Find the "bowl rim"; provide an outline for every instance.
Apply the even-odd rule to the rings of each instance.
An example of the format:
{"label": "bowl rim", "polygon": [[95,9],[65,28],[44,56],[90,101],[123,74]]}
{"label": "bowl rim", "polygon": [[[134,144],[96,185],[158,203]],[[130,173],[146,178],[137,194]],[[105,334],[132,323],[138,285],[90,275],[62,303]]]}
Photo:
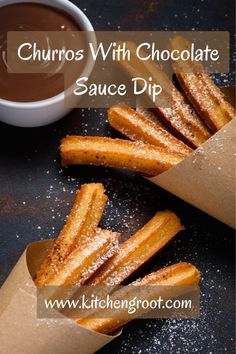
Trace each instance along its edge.
{"label": "bowl rim", "polygon": [[[93,32],[89,34],[92,35],[92,41],[95,46],[97,46],[96,36],[92,25],[90,21],[83,11],[78,7],[72,3],[68,0],[7,0],[1,0],[0,8],[11,4],[24,3],[33,3],[44,4],[58,9],[63,10],[73,17],[75,21],[79,24],[83,31]],[[43,100],[28,102],[21,102],[8,100],[0,98],[0,106],[15,108],[29,109],[46,107],[55,104],[64,100],[64,96],[65,90],[55,96]],[[94,62],[92,59],[91,54],[89,54],[87,61],[83,70],[80,76],[89,76],[94,66]]]}

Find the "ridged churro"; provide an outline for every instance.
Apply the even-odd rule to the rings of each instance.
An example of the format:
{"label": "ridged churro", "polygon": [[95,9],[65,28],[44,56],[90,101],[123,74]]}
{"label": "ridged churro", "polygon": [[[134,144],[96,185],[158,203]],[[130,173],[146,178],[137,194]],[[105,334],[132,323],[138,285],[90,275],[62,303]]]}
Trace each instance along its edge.
{"label": "ridged churro", "polygon": [[63,166],[68,165],[77,165],[85,164],[102,165],[110,167],[124,168],[142,173],[147,175],[154,176],[172,167],[184,159],[178,154],[171,153],[163,149],[150,144],[145,144],[141,142],[133,142],[125,140],[102,137],[92,137],[68,136],[61,141],[60,152]]}
{"label": "ridged churro", "polygon": [[178,217],[172,211],[162,211],[164,212],[159,212],[146,224],[132,236],[130,238],[120,245],[118,252],[97,271],[89,280],[85,285],[103,285],[114,286],[120,284],[165,246],[178,232],[184,229]]}
{"label": "ridged churro", "polygon": [[[148,301],[155,299],[165,290],[160,288],[162,286],[168,287],[173,286],[173,290],[172,297],[176,296],[175,291],[177,286],[183,286],[198,285],[200,278],[200,273],[194,266],[188,263],[179,263],[167,267],[152,273],[137,281],[131,283],[132,287],[127,292],[127,287],[116,291],[111,297],[113,301],[118,300],[120,301],[126,299],[143,298]],[[96,311],[95,316],[97,313],[97,318],[88,318],[80,319],[76,322],[87,328],[101,333],[108,334],[113,332],[131,320],[127,316],[127,308],[120,308],[118,309],[112,309],[114,317],[106,318],[107,309]],[[136,312],[134,317],[139,317],[148,311],[147,309],[141,308]],[[149,286],[148,289],[145,287]],[[153,286],[151,290],[149,289]]]}
{"label": "ridged churro", "polygon": [[109,123],[112,127],[128,137],[132,140],[137,141],[144,141],[142,142],[155,145],[159,147],[166,148],[168,152],[173,152],[181,155],[185,157],[191,154],[192,149],[154,122],[146,118],[141,114],[124,104],[122,103],[112,107],[108,111],[108,119]]}
{"label": "ridged churro", "polygon": [[64,261],[59,264],[57,271],[50,276],[44,281],[43,285],[57,286],[66,285],[73,285],[71,284],[81,285],[105,262],[114,255],[118,248],[118,233],[113,232],[106,230],[97,229],[97,231],[93,237],[81,246],[74,249]]}
{"label": "ridged churro", "polygon": [[63,228],[55,242],[53,247],[50,253],[43,263],[40,269],[36,274],[35,281],[36,285],[44,285],[48,278],[55,273],[60,265],[73,250],[77,247],[79,242],[81,244],[91,238],[95,232],[102,215],[108,197],[104,193],[104,188],[102,184],[91,183],[82,185],[80,191],[77,192],[76,198],[72,209]]}
{"label": "ridged churro", "polygon": [[[173,66],[177,77],[187,96],[201,117],[213,132],[217,131],[235,117],[235,109],[225,100],[224,95],[218,87],[214,83],[206,72],[201,64],[188,61],[184,62],[180,60],[174,63]],[[176,36],[170,40],[171,49],[177,49],[181,50],[188,49],[190,45],[189,42],[182,37]]]}
{"label": "ridged churro", "polygon": [[137,101],[137,104],[135,110],[147,119],[150,120],[155,123],[166,131],[173,135],[173,134],[170,127],[166,124],[164,122],[157,114],[156,110],[153,108],[148,108],[143,105],[141,101],[140,103],[138,99]]}
{"label": "ridged churro", "polygon": [[[126,48],[130,51],[131,55],[130,60],[123,60],[118,62],[132,78],[137,77],[141,77],[148,82],[150,76],[151,78],[162,87],[162,92],[159,98],[159,104],[155,104],[155,108],[162,119],[187,143],[192,147],[197,148],[208,139],[211,135],[206,125],[201,120],[196,113],[186,101],[182,94],[178,91],[167,76],[158,65],[150,60],[142,61],[137,60],[136,53],[137,46],[131,42],[126,42]],[[145,53],[141,50],[140,52],[144,58]],[[146,93],[149,98],[148,90]]]}

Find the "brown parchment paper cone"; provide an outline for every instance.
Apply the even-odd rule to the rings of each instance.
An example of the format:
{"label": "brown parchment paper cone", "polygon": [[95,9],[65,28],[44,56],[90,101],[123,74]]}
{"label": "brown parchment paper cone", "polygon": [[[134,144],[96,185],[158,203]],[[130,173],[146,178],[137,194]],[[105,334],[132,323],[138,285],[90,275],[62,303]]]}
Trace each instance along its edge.
{"label": "brown parchment paper cone", "polygon": [[19,353],[30,354],[89,354],[95,352],[115,338],[117,336],[110,336],[91,331],[78,325],[72,320],[61,315],[61,318],[45,319],[37,319],[37,309],[36,288],[32,278],[47,253],[52,246],[52,240],[46,240],[30,244],[24,252],[0,290],[0,346],[4,353],[19,354]]}
{"label": "brown parchment paper cone", "polygon": [[200,147],[196,150],[185,160],[169,170],[149,180],[184,200],[226,224],[235,228],[235,159],[236,153],[235,149],[236,135],[236,119],[234,119],[225,126]]}

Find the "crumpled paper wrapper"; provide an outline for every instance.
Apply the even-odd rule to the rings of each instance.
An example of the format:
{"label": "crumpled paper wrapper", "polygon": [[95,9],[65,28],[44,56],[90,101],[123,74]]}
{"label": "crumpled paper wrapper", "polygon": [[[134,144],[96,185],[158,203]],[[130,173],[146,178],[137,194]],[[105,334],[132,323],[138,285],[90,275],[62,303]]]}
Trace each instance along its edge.
{"label": "crumpled paper wrapper", "polygon": [[0,346],[4,353],[15,354],[23,353],[28,354],[89,354],[95,352],[115,338],[117,336],[110,336],[91,331],[78,325],[72,320],[62,315],[58,318],[41,319],[37,318],[37,307],[36,288],[32,279],[33,276],[52,246],[52,240],[34,242],[28,246],[0,290]]}
{"label": "crumpled paper wrapper", "polygon": [[235,229],[235,163],[236,151],[235,147],[236,137],[236,118],[226,125],[201,146],[192,153],[188,158],[169,170],[149,180],[154,183],[210,215]]}

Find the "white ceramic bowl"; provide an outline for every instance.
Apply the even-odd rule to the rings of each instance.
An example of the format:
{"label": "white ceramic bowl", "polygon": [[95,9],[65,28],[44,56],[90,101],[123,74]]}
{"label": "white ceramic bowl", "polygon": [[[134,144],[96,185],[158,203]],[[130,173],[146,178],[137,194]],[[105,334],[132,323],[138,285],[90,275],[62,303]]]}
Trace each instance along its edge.
{"label": "white ceramic bowl", "polygon": [[[36,127],[46,125],[56,121],[68,114],[71,109],[66,108],[64,105],[64,92],[63,92],[55,96],[44,100],[32,102],[16,102],[0,99],[0,121],[16,126],[23,127]],[[38,3],[48,5],[64,11],[71,15],[80,26],[83,31],[94,31],[93,27],[86,15],[77,7],[68,0],[0,0],[0,8],[7,5],[17,3]],[[81,76],[89,77],[94,65],[92,58],[88,56],[87,62]],[[90,38],[96,46],[96,39],[95,32],[92,38],[90,32]]]}

